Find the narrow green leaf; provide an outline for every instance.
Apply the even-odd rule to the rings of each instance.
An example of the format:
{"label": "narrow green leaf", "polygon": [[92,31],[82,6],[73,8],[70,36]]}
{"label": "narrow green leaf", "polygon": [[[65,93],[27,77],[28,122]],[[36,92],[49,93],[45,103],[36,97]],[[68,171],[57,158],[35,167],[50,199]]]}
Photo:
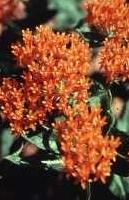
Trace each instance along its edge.
{"label": "narrow green leaf", "polygon": [[1,138],[1,153],[2,157],[3,157],[9,154],[10,150],[10,146],[11,147],[13,143],[15,138],[14,135],[13,136],[9,128],[4,128],[6,129],[3,129],[0,136]]}
{"label": "narrow green leaf", "polygon": [[56,138],[54,134],[52,134],[49,138],[49,144],[50,148],[54,153],[59,154],[59,151],[57,143]]}
{"label": "narrow green leaf", "polygon": [[129,193],[129,177],[124,177],[114,174],[113,173],[111,181],[109,185],[109,190],[116,196],[120,199],[123,200],[127,200],[127,196]]}
{"label": "narrow green leaf", "polygon": [[89,33],[91,30],[88,24],[86,23],[83,24],[75,30],[77,31],[77,32],[81,34]]}
{"label": "narrow green leaf", "polygon": [[22,137],[26,140],[32,144],[33,144],[39,148],[43,150],[47,150],[46,149],[43,143],[43,138],[42,133],[38,133],[37,135],[35,134],[23,134]]}
{"label": "narrow green leaf", "polygon": [[127,134],[125,135],[129,135],[129,100],[126,104],[125,110],[122,117],[118,119],[117,124],[116,122],[116,127],[118,130],[123,132]]}
{"label": "narrow green leaf", "polygon": [[43,150],[48,150],[52,151],[57,154],[59,154],[59,152],[57,143],[56,139],[57,140],[56,136],[52,131],[48,130],[45,130],[40,133],[34,134],[36,133],[32,134],[23,134],[22,137],[29,142],[33,144],[39,148]]}
{"label": "narrow green leaf", "polygon": [[89,100],[90,107],[91,106],[100,106],[101,104],[101,97],[99,96],[93,96],[95,97],[91,97]]}
{"label": "narrow green leaf", "polygon": [[57,171],[61,171],[63,168],[63,161],[60,157],[59,159],[53,160],[49,160],[41,161],[41,162],[45,167],[45,168],[49,170],[50,169],[56,170]]}
{"label": "narrow green leaf", "polygon": [[23,148],[23,145],[19,150],[12,154],[5,157],[3,158],[7,160],[8,160],[17,165],[19,165],[25,162],[22,161],[22,159],[20,155],[21,152]]}

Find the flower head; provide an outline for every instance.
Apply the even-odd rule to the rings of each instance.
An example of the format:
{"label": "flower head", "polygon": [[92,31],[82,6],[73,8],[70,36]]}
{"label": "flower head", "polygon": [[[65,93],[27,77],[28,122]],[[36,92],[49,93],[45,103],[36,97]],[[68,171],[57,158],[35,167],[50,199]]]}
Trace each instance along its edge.
{"label": "flower head", "polygon": [[99,55],[100,69],[103,74],[106,78],[107,82],[116,81],[120,80],[123,81],[129,79],[129,42],[124,39],[120,39],[118,35],[118,38],[117,36],[111,39],[107,39],[104,43],[104,46],[100,51]]}
{"label": "flower head", "polygon": [[[36,32],[33,34],[30,30],[23,31],[23,43],[19,43],[12,46],[13,52],[20,67],[24,69],[23,75],[21,76],[22,80],[22,85],[20,80],[16,81],[4,79],[3,84],[0,91],[2,108],[6,117],[11,123],[12,131],[18,133],[26,131],[30,129],[36,129],[37,124],[42,124],[46,120],[48,113],[52,112],[55,109],[64,110],[68,103],[70,96],[78,94],[78,98],[82,99],[83,97],[88,98],[88,90],[90,86],[89,80],[87,76],[89,70],[90,60],[90,51],[89,46],[82,41],[77,34],[72,33],[67,35],[64,33],[56,33],[48,27],[41,26],[36,29]],[[21,89],[19,96],[21,93],[21,107],[15,108],[13,112],[17,109],[22,110],[20,120],[21,124],[20,125],[21,129],[14,128],[16,123],[15,119],[11,118],[12,114],[12,110],[6,111],[7,107],[6,106],[7,102],[12,108],[15,103],[17,107],[18,102],[15,97],[17,90],[17,85]],[[6,98],[8,92],[10,92],[12,96],[13,102]],[[79,95],[80,91],[83,91],[84,95]],[[15,93],[12,93],[14,87],[16,88]],[[10,85],[9,80],[11,83]]]}
{"label": "flower head", "polygon": [[2,107],[3,112],[7,119],[10,123],[10,125],[11,129],[17,133],[21,132],[23,128],[23,120],[24,104],[24,100],[23,89],[22,85],[17,83],[18,82],[9,78],[5,78],[4,80],[3,78],[3,84],[0,89],[0,104],[2,105],[1,109]]}
{"label": "flower head", "polygon": [[[129,9],[128,5],[125,0],[90,0],[84,4],[84,7],[87,8],[88,12],[87,20],[91,25],[96,27],[97,28],[101,31],[108,32],[112,31],[116,33],[118,32],[123,35],[127,34],[128,30],[127,32],[129,21]],[[125,32],[126,29],[126,34]]]}
{"label": "flower head", "polygon": [[78,103],[74,108],[68,107],[66,112],[67,116],[67,119],[63,121],[59,121],[55,123],[54,127],[56,128],[59,139],[61,145],[61,149],[63,157],[65,170],[68,176],[74,177],[77,182],[81,183],[81,184],[84,189],[89,181],[96,181],[100,179],[105,184],[107,176],[110,176],[112,162],[115,161],[117,153],[116,149],[120,146],[120,142],[119,138],[115,139],[112,135],[111,137],[107,136],[103,136],[102,131],[103,128],[106,123],[106,118],[101,116],[101,109],[99,108],[92,107],[91,110],[83,103]]}

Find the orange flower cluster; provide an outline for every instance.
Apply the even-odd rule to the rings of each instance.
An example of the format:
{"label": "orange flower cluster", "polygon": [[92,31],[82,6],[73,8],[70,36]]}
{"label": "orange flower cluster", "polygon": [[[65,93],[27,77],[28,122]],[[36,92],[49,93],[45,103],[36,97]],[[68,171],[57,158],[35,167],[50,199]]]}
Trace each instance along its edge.
{"label": "orange flower cluster", "polygon": [[81,183],[82,187],[84,188],[88,181],[96,181],[100,178],[103,183],[110,174],[112,162],[115,161],[117,153],[116,151],[120,144],[119,138],[110,137],[102,135],[102,130],[106,122],[106,118],[101,116],[101,109],[93,107],[90,110],[87,104],[89,96],[88,91],[91,85],[88,77],[91,54],[88,44],[86,44],[81,40],[77,34],[56,33],[48,27],[41,26],[36,29],[35,34],[28,30],[23,31],[23,42],[12,46],[12,51],[15,56],[18,63],[24,72],[20,79],[16,80],[9,78],[4,78],[0,90],[0,101],[1,107],[5,116],[8,120],[10,124],[12,132],[19,134],[27,132],[31,129],[35,130],[38,125],[42,125],[47,119],[48,113],[52,112],[55,109],[63,112],[67,120],[54,123],[60,143],[66,172],[69,176],[73,176],[77,182]]}
{"label": "orange flower cluster", "polygon": [[84,90],[84,96],[78,95],[80,99],[84,97],[88,99],[88,91],[90,84],[87,75],[89,70],[90,56],[90,51],[89,46],[82,41],[77,34],[54,33],[49,27],[39,26],[41,27],[37,28],[35,34],[28,30],[23,31],[23,44],[18,43],[18,44],[12,46],[13,52],[19,64],[24,70],[22,77],[22,82],[9,79],[4,79],[0,91],[0,104],[2,105],[2,109],[7,119],[9,120],[11,128],[14,133],[20,134],[23,132],[29,131],[29,129],[35,130],[37,125],[43,123],[46,119],[47,114],[56,109],[64,109],[67,105],[69,101],[69,97],[72,95],[76,95],[80,90]]}
{"label": "orange flower cluster", "polygon": [[125,0],[90,0],[84,4],[84,7],[87,9],[88,13],[87,19],[88,23],[94,26],[100,30],[106,32],[114,31],[115,33],[118,32],[121,34],[125,34],[125,30],[127,31],[129,27],[129,9],[128,5]]}
{"label": "orange flower cluster", "polygon": [[19,19],[24,18],[26,14],[25,13],[25,7],[23,1],[24,0],[0,0],[0,34],[3,31],[4,27],[5,24],[10,20]]}
{"label": "orange flower cluster", "polygon": [[20,123],[23,123],[22,118],[23,120],[24,102],[24,98],[22,85],[20,84],[16,81],[12,79],[8,78],[3,80],[3,84],[1,88],[0,89],[0,102],[1,102],[3,106],[0,108],[4,111],[3,112],[7,118],[9,120],[12,131],[19,132],[20,132],[22,128],[22,124]]}
{"label": "orange flower cluster", "polygon": [[124,39],[120,39],[119,36],[117,36],[111,39],[107,39],[104,43],[104,47],[101,50],[99,54],[100,65],[100,69],[103,74],[106,78],[107,82],[116,81],[120,81],[118,80],[124,81],[128,79],[129,79],[129,42]]}
{"label": "orange flower cluster", "polygon": [[65,168],[67,175],[74,177],[76,181],[80,183],[83,188],[85,188],[88,182],[100,180],[105,183],[107,177],[110,176],[112,162],[116,160],[117,151],[115,150],[120,146],[120,142],[119,138],[115,139],[112,135],[111,137],[102,135],[102,129],[106,123],[105,117],[101,117],[101,109],[93,107],[92,106],[91,111],[83,102],[75,104],[74,108],[68,107],[66,113],[68,118],[63,121],[57,121],[54,125],[57,131],[59,139],[61,146]]}
{"label": "orange flower cluster", "polygon": [[89,0],[85,5],[88,10],[88,15],[87,19],[90,24],[93,25],[101,31],[108,32],[108,33],[113,32],[112,38],[107,38],[104,43],[104,47],[100,50],[99,57],[99,63],[100,69],[103,74],[106,78],[107,83],[108,82],[115,81],[120,81],[118,80],[124,81],[128,79],[129,79],[129,59],[128,61],[129,53],[129,43],[128,45],[129,37],[129,7],[128,2],[127,4],[125,0],[93,0]]}

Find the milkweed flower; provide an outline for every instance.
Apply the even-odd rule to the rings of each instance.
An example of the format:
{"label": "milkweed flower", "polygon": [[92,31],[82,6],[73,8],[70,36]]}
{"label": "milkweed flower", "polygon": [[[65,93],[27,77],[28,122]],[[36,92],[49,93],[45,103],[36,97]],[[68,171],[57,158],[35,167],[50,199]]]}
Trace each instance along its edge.
{"label": "milkweed flower", "polygon": [[103,32],[107,32],[108,33],[113,31],[115,34],[118,33],[123,35],[127,34],[128,30],[129,18],[129,9],[128,5],[125,0],[91,0],[84,2],[84,9],[87,9],[88,15],[86,19],[89,24],[96,27],[99,30]]}
{"label": "milkweed flower", "polygon": [[128,58],[129,52],[128,42],[129,36],[129,7],[125,0],[111,0],[105,1],[97,0],[91,0],[93,1],[88,1],[85,5],[88,10],[88,15],[87,20],[91,25],[95,26],[99,30],[103,32],[108,32],[108,33],[112,32],[115,34],[110,38],[106,38],[104,42],[103,43],[104,46],[102,47],[98,56],[99,64],[99,69],[105,77],[107,82],[118,81],[120,80],[123,81],[127,80],[129,77],[129,62]]}
{"label": "milkweed flower", "polygon": [[99,55],[99,59],[100,69],[104,76],[105,76],[108,83],[114,81],[124,81],[129,79],[129,42],[124,39],[120,39],[119,36],[117,36],[111,39],[107,39],[105,40],[103,48],[100,51]]}
{"label": "milkweed flower", "polygon": [[4,78],[3,80],[3,84],[1,88],[0,89],[0,102],[2,106],[1,109],[2,109],[5,116],[6,116],[7,120],[9,120],[11,129],[16,132],[21,132],[23,127],[22,128],[23,120],[24,104],[24,100],[23,89],[22,85],[17,83],[18,82],[14,80],[9,78]]}
{"label": "milkweed flower", "polygon": [[12,20],[21,19],[25,17],[26,16],[25,7],[24,0],[0,0],[0,33],[2,33],[3,29],[4,31],[5,26],[7,23],[8,22]]}
{"label": "milkweed flower", "polygon": [[117,150],[120,144],[120,139],[113,136],[109,137],[110,136],[103,136],[103,128],[106,123],[106,118],[101,116],[101,111],[100,107],[92,107],[89,111],[89,108],[82,102],[75,105],[74,108],[68,107],[66,112],[67,116],[67,120],[59,121],[55,122],[54,127],[57,131],[57,133],[61,147],[62,154],[62,158],[64,162],[64,166],[67,176],[74,177],[75,181],[81,184],[82,187],[85,188],[88,182],[96,181],[100,179],[104,183],[106,182],[106,178],[110,175],[111,171],[111,167],[114,161],[116,160]]}
{"label": "milkweed flower", "polygon": [[[36,28],[34,35],[30,30],[23,31],[23,42],[12,45],[12,51],[19,65],[24,71],[21,77],[22,81],[18,80],[10,84],[9,81],[5,78],[1,87],[0,93],[1,99],[0,97],[3,112],[11,124],[12,130],[15,133],[19,134],[23,132],[29,131],[31,129],[35,130],[37,125],[41,124],[42,125],[46,119],[49,113],[55,109],[62,110],[68,105],[70,95],[75,95],[82,91],[86,95],[78,95],[78,98],[88,98],[88,90],[90,87],[90,83],[87,77],[90,65],[91,53],[88,45],[83,42],[78,35],[74,33],[66,35],[65,33],[56,33],[48,27],[41,26]],[[6,111],[7,108],[6,105],[7,104],[14,108],[14,116],[16,110],[21,109],[20,113],[19,130],[16,126],[17,122],[12,117],[12,110]],[[18,108],[13,106],[13,103],[17,105],[19,101],[23,103],[20,108]],[[13,101],[6,98],[10,90]],[[21,101],[15,98],[17,90],[20,97]],[[17,89],[17,84],[21,89],[21,94]],[[14,87],[15,89],[16,93],[12,93]]]}
{"label": "milkweed flower", "polygon": [[[52,29],[48,27],[41,26],[37,28],[34,36],[30,30],[23,31],[23,44],[19,44],[12,46],[13,52],[19,64],[23,68],[27,68],[34,79],[38,84],[42,86],[45,93],[45,98],[49,97],[48,98],[48,102],[58,99],[60,99],[56,105],[61,108],[63,105],[67,104],[68,99],[71,94],[84,90],[85,90],[86,94],[86,98],[88,98],[88,90],[90,86],[89,79],[85,77],[88,75],[90,66],[91,56],[91,52],[89,48],[88,44],[84,43],[84,41],[80,39],[79,35],[74,33],[70,34],[60,33],[59,32],[55,33]],[[23,77],[27,84],[28,80],[26,78],[26,72]]]}

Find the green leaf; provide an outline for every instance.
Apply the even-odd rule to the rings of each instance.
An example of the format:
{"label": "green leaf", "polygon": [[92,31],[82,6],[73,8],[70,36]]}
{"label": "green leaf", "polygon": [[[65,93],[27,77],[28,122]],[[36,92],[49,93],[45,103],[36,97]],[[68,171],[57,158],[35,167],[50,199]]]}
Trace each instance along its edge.
{"label": "green leaf", "polygon": [[81,37],[85,42],[89,42],[90,41],[88,37],[86,37],[86,34],[89,33],[90,35],[91,30],[88,24],[83,22],[81,25],[82,26],[77,27],[75,30]]}
{"label": "green leaf", "polygon": [[105,88],[104,88],[102,84],[96,81],[95,80],[94,85],[92,85],[91,91],[92,95],[89,99],[88,101],[91,107],[92,106],[100,106],[103,99],[103,98],[107,98],[107,92]]}
{"label": "green leaf", "polygon": [[59,159],[53,160],[49,160],[41,161],[41,162],[45,167],[47,170],[52,169],[57,171],[61,171],[63,168],[63,161],[60,157]]}
{"label": "green leaf", "polygon": [[33,144],[39,148],[43,150],[47,150],[46,149],[43,143],[43,137],[42,133],[37,133],[39,134],[23,134],[22,137],[26,140],[32,144]]}
{"label": "green leaf", "polygon": [[81,19],[83,19],[86,14],[84,14],[81,8],[81,1],[83,0],[49,0],[48,3],[48,8],[51,9],[57,10],[57,14],[55,18],[55,27],[62,30],[63,29],[67,29],[75,27]]}
{"label": "green leaf", "polygon": [[113,173],[111,181],[109,185],[109,190],[116,196],[120,198],[118,199],[124,200],[128,199],[127,198],[128,193],[129,195],[129,177],[124,177],[114,174]]}
{"label": "green leaf", "polygon": [[80,27],[76,28],[76,30],[77,32],[82,34],[89,33],[91,30],[88,24],[87,23],[83,23]]}
{"label": "green leaf", "polygon": [[59,154],[59,151],[56,139],[56,136],[54,134],[51,134],[50,138],[49,136],[49,144],[50,148],[54,153]]}
{"label": "green leaf", "polygon": [[22,160],[21,156],[20,155],[23,148],[23,145],[19,150],[12,154],[5,157],[3,158],[5,159],[12,162],[13,163],[17,165],[26,164],[28,164],[23,161]]}
{"label": "green leaf", "polygon": [[3,129],[0,136],[1,138],[1,153],[2,157],[3,157],[9,154],[10,150],[10,146],[11,147],[13,143],[15,138],[14,135],[13,136],[9,128],[4,128],[6,129]]}
{"label": "green leaf", "polygon": [[125,110],[122,117],[118,119],[117,124],[116,122],[116,127],[118,130],[123,132],[127,134],[125,135],[129,135],[129,100],[126,104]]}
{"label": "green leaf", "polygon": [[36,134],[36,133],[27,134],[23,134],[22,137],[26,140],[32,144],[33,144],[40,149],[44,150],[48,150],[52,151],[57,154],[59,154],[58,146],[57,144],[57,140],[56,136],[52,130],[44,128],[45,129],[41,132]]}
{"label": "green leaf", "polygon": [[99,96],[93,96],[95,97],[91,97],[89,100],[90,107],[91,106],[100,106],[101,104],[101,97]]}
{"label": "green leaf", "polygon": [[[69,8],[66,6],[70,5],[71,6],[75,6],[77,3],[77,5],[81,3],[83,1],[81,0],[69,0],[71,1],[67,0],[59,0],[61,1],[57,0],[49,0],[48,3],[49,4],[48,7],[50,9],[57,9],[58,7],[59,11],[61,9],[65,9],[66,10]],[[62,4],[63,2],[63,6]]]}

